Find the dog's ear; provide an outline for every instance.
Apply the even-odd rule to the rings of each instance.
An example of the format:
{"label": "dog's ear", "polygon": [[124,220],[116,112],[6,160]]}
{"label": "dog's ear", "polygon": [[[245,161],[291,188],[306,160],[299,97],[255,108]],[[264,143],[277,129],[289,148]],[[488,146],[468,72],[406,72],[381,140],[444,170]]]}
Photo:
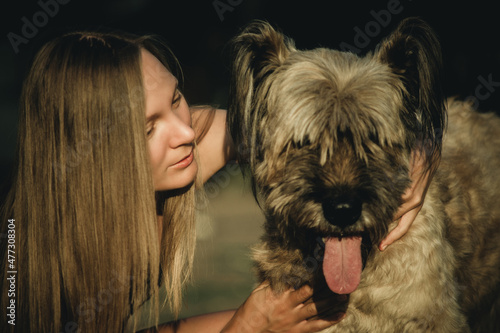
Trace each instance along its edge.
{"label": "dog's ear", "polygon": [[424,149],[430,163],[440,155],[442,134],[446,124],[446,116],[444,104],[444,96],[442,90],[442,62],[440,45],[437,37],[429,25],[419,18],[407,18],[401,22],[394,32],[377,46],[376,55],[381,62],[387,63],[390,67],[402,80],[405,88],[403,93],[404,97],[404,104],[402,112],[405,124],[411,132],[416,134],[412,144]]}
{"label": "dog's ear", "polygon": [[262,117],[259,112],[261,106],[256,95],[264,95],[268,85],[264,84],[269,75],[282,65],[291,51],[295,49],[293,41],[274,29],[269,23],[262,21],[255,21],[250,24],[237,36],[231,41],[232,61],[230,80],[230,90],[228,108],[228,125],[237,149],[239,163],[244,163],[249,159],[253,159],[254,148],[259,146],[254,128]]}

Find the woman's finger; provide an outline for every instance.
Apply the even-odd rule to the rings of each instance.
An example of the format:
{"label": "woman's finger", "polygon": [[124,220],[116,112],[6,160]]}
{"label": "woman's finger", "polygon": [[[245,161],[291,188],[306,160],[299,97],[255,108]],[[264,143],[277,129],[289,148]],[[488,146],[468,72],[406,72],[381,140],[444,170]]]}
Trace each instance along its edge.
{"label": "woman's finger", "polygon": [[291,292],[291,299],[293,303],[299,305],[297,304],[303,303],[312,297],[313,293],[313,292],[312,288],[308,285],[303,285],[303,286],[296,290]]}
{"label": "woman's finger", "polygon": [[422,205],[419,205],[406,213],[401,217],[397,225],[387,236],[380,244],[378,248],[382,251],[386,249],[389,245],[403,236],[407,232],[421,209]]}
{"label": "woman's finger", "polygon": [[346,311],[348,306],[348,299],[349,299],[348,295],[335,295],[334,297],[318,300],[315,301],[317,316],[324,319],[336,317],[338,313],[342,313]]}
{"label": "woman's finger", "polygon": [[266,288],[270,285],[268,281],[264,281],[260,283],[253,291],[253,292],[257,292],[258,291]]}

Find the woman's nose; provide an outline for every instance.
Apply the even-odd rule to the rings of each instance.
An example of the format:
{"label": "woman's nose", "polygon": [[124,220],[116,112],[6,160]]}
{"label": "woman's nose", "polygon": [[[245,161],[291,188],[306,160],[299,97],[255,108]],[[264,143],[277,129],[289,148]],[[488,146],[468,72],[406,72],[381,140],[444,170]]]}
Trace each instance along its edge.
{"label": "woman's nose", "polygon": [[194,142],[195,136],[195,132],[191,126],[191,116],[188,108],[185,110],[181,110],[181,112],[177,112],[173,113],[173,122],[171,128],[172,134],[170,140],[170,144],[172,148],[175,148],[184,145],[190,145]]}

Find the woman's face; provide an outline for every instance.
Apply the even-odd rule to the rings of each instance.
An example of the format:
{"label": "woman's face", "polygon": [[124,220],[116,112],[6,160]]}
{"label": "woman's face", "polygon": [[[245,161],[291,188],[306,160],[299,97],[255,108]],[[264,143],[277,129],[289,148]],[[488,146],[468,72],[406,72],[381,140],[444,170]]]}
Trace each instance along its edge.
{"label": "woman's face", "polygon": [[193,145],[195,134],[191,126],[191,115],[186,101],[177,88],[177,80],[161,63],[156,57],[146,50],[142,50],[142,65],[146,106],[146,131],[148,136],[150,159],[152,167],[155,190],[170,190],[185,187],[194,181],[197,171],[197,164],[193,157]]}

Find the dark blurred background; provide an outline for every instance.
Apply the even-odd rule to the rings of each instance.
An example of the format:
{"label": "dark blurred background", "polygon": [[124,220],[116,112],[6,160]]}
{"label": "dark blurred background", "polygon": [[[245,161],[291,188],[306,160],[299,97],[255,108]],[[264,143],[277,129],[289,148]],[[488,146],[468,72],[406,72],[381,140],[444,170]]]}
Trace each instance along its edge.
{"label": "dark blurred background", "polygon": [[[227,41],[252,19],[265,19],[276,25],[295,40],[299,48],[329,47],[337,49],[342,42],[355,46],[356,27],[364,31],[367,24],[375,19],[373,14],[392,6],[400,11],[392,15],[387,26],[380,26],[380,30],[360,52],[365,53],[374,48],[378,41],[389,33],[402,18],[410,16],[420,16],[431,24],[437,32],[442,42],[445,66],[447,94],[464,97],[475,96],[477,87],[487,81],[500,82],[500,52],[498,7],[495,1],[417,1],[413,0],[353,1],[318,1],[210,0],[171,1],[167,0],[112,0],[108,1],[82,0],[34,0],[30,1],[4,1],[1,12],[0,74],[0,184],[8,180],[11,162],[14,152],[17,115],[17,105],[22,81],[34,51],[45,41],[68,27],[81,28],[103,26],[117,28],[138,33],[156,33],[165,37],[180,61],[185,73],[185,93],[190,103],[211,103],[225,108],[228,88],[228,72]],[[500,83],[487,90],[480,88],[482,99],[478,105],[480,109],[500,109]],[[23,38],[23,27],[27,21],[38,24],[37,31],[24,43],[19,44],[17,53],[8,37],[10,32]]]}

